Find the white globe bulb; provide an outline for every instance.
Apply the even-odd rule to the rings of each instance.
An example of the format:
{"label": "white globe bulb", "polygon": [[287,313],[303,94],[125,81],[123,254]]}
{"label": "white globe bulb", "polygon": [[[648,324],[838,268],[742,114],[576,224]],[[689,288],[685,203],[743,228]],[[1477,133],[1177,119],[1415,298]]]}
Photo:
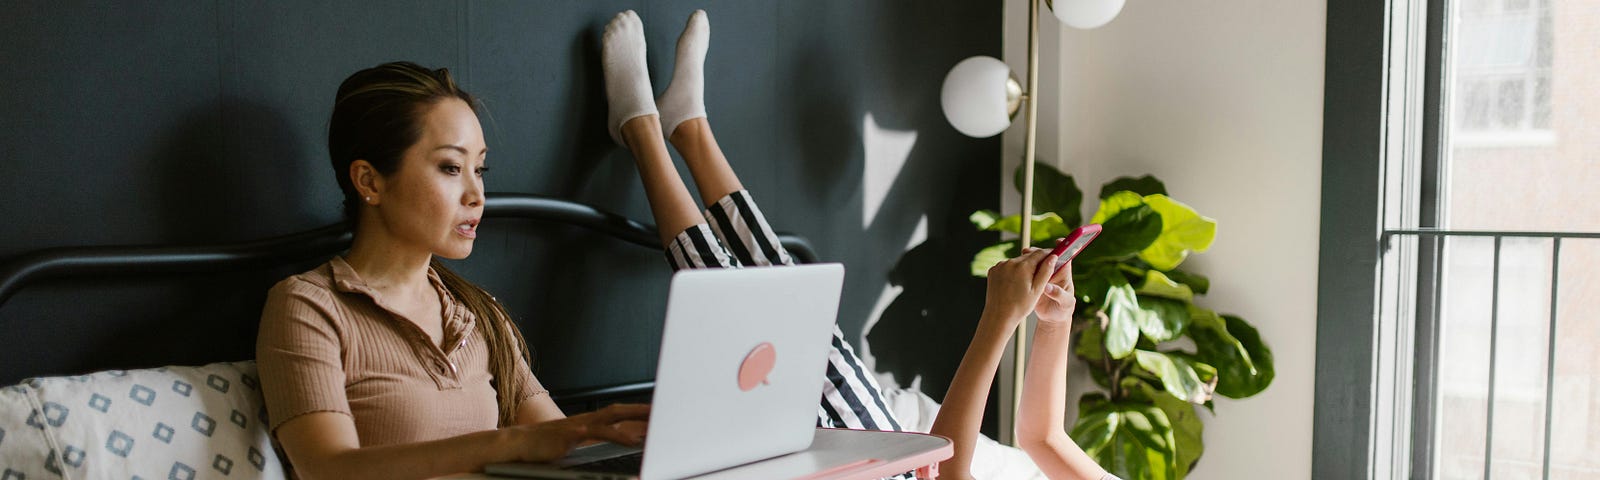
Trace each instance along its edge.
{"label": "white globe bulb", "polygon": [[1104,25],[1116,17],[1124,5],[1125,0],[1049,0],[1051,9],[1060,21],[1072,27],[1080,29],[1093,29]]}
{"label": "white globe bulb", "polygon": [[965,135],[980,138],[990,137],[1002,132],[1010,125],[1006,84],[1010,76],[1010,68],[1003,62],[992,57],[976,56],[961,61],[950,70],[944,81],[941,94],[942,109],[951,125]]}

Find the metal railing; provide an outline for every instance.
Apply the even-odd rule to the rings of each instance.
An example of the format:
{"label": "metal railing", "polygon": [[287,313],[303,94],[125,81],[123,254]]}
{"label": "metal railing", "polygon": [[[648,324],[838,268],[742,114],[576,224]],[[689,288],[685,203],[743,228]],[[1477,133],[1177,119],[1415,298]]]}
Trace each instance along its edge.
{"label": "metal railing", "polygon": [[[1429,229],[1398,229],[1384,231],[1379,240],[1384,252],[1390,251],[1398,238],[1432,238],[1430,249],[1423,254],[1421,262],[1434,262],[1433,268],[1422,268],[1432,272],[1431,281],[1420,282],[1418,295],[1430,300],[1416,303],[1418,328],[1427,328],[1431,336],[1430,350],[1437,351],[1437,334],[1441,315],[1442,281],[1439,265],[1443,257],[1445,238],[1490,238],[1493,243],[1492,278],[1490,282],[1489,355],[1483,465],[1483,479],[1492,478],[1496,377],[1499,342],[1501,263],[1504,240],[1508,238],[1531,239],[1545,239],[1550,241],[1550,277],[1548,337],[1546,341],[1542,478],[1549,479],[1551,470],[1551,444],[1555,371],[1561,252],[1563,240],[1600,240],[1600,232],[1473,231]],[[1416,352],[1414,365],[1427,371],[1414,378],[1413,390],[1427,392],[1417,400],[1429,402],[1416,408],[1425,416],[1420,423],[1431,426],[1438,414],[1431,406],[1436,403],[1439,384],[1437,372],[1437,357],[1431,352]],[[1431,428],[1413,430],[1414,443],[1430,451],[1434,448]],[[1432,466],[1423,472],[1413,471],[1412,478],[1432,478]]]}

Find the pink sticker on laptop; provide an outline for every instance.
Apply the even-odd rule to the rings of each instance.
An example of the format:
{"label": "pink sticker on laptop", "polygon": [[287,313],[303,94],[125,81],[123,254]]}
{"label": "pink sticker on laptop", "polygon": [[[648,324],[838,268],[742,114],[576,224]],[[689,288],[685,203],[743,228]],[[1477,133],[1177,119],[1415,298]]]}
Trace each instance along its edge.
{"label": "pink sticker on laptop", "polygon": [[744,359],[741,363],[738,374],[738,383],[741,391],[749,391],[763,384],[768,384],[768,376],[775,365],[776,353],[775,348],[770,342],[762,342],[753,349]]}

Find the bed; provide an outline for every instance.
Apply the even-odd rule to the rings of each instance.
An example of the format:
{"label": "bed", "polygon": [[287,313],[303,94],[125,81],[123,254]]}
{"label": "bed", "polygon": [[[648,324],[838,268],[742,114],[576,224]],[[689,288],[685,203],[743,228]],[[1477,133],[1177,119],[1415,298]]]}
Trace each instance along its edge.
{"label": "bed", "polygon": [[[112,470],[178,478],[250,472],[269,479],[282,473],[264,430],[264,408],[260,403],[253,363],[247,353],[216,354],[210,342],[191,342],[188,350],[166,343],[158,351],[85,359],[15,354],[36,343],[70,344],[74,331],[47,342],[29,342],[30,335],[3,335],[10,355],[0,354],[0,386],[26,381],[0,389],[0,478],[66,477]],[[47,248],[0,261],[0,308],[27,287],[44,284],[67,289],[106,283],[136,283],[154,278],[193,276],[209,278],[241,271],[295,271],[321,263],[348,247],[352,235],[342,223],[255,241],[201,246],[103,246]],[[485,218],[532,220],[539,228],[580,229],[647,250],[660,251],[655,227],[581,203],[530,194],[490,193],[485,206]],[[565,389],[553,384],[552,398],[568,413],[587,411],[618,401],[647,402],[654,386],[651,378],[636,381]],[[817,255],[805,239],[790,234],[778,234],[785,248],[801,263],[816,263]],[[50,324],[53,318],[0,318],[0,332],[20,330],[17,325]],[[253,332],[258,316],[221,319]],[[90,293],[75,301],[95,303]]]}
{"label": "bed", "polygon": [[[317,265],[347,248],[352,236],[342,223],[276,237],[233,244],[193,246],[159,246],[63,247],[35,251],[0,262],[0,307],[28,285],[48,280],[76,280],[136,282],[141,278],[176,275],[214,274],[242,270],[257,270],[279,265]],[[560,226],[577,227],[642,248],[658,251],[660,246],[655,227],[589,205],[546,196],[512,193],[489,193],[484,217],[525,219]],[[566,409],[585,411],[607,402],[648,396],[654,383],[647,380],[601,386],[553,390],[552,395]],[[162,366],[157,364],[97,364],[74,371],[52,365],[41,368],[33,365],[29,372],[9,363],[0,366],[0,384],[10,384],[29,376]],[[780,241],[800,263],[815,263],[818,257],[806,238],[779,232]],[[205,362],[242,360],[246,358],[206,358]],[[249,324],[253,331],[257,317],[236,319]],[[6,328],[1,317],[0,332]]]}

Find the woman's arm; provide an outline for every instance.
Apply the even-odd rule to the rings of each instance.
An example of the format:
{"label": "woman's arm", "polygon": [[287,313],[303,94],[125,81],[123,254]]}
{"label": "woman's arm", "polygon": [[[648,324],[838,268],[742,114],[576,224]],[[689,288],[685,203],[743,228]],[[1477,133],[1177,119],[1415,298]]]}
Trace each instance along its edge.
{"label": "woman's arm", "polygon": [[1100,480],[1107,474],[1063,430],[1066,399],[1066,376],[1070,350],[1071,319],[1075,304],[1070,263],[1051,279],[1051,285],[1038,301],[1035,310],[1038,316],[1017,421],[1018,444],[1050,479]]}
{"label": "woman's arm", "polygon": [[973,340],[956,372],[930,433],[946,436],[954,442],[954,455],[939,465],[941,479],[971,479],[970,466],[989,389],[1009,335],[1028,313],[1044,290],[1051,271],[1039,268],[1040,263],[1054,262],[1054,256],[1043,250],[1031,248],[1018,257],[998,264],[989,270],[986,304]]}
{"label": "woman's arm", "polygon": [[514,424],[519,425],[535,425],[544,422],[566,418],[565,414],[558,407],[548,394],[540,394],[526,399],[519,404],[517,415]]}
{"label": "woman's arm", "polygon": [[559,459],[582,441],[600,440],[629,445],[639,445],[643,437],[615,428],[619,423],[647,419],[649,405],[613,405],[598,411],[532,425],[517,425],[427,442],[361,448],[353,421],[346,414],[329,412],[306,414],[288,421],[277,429],[276,435],[299,478],[308,480],[325,479],[378,479],[431,478],[455,473],[481,471],[489,463],[517,461],[538,462]]}

